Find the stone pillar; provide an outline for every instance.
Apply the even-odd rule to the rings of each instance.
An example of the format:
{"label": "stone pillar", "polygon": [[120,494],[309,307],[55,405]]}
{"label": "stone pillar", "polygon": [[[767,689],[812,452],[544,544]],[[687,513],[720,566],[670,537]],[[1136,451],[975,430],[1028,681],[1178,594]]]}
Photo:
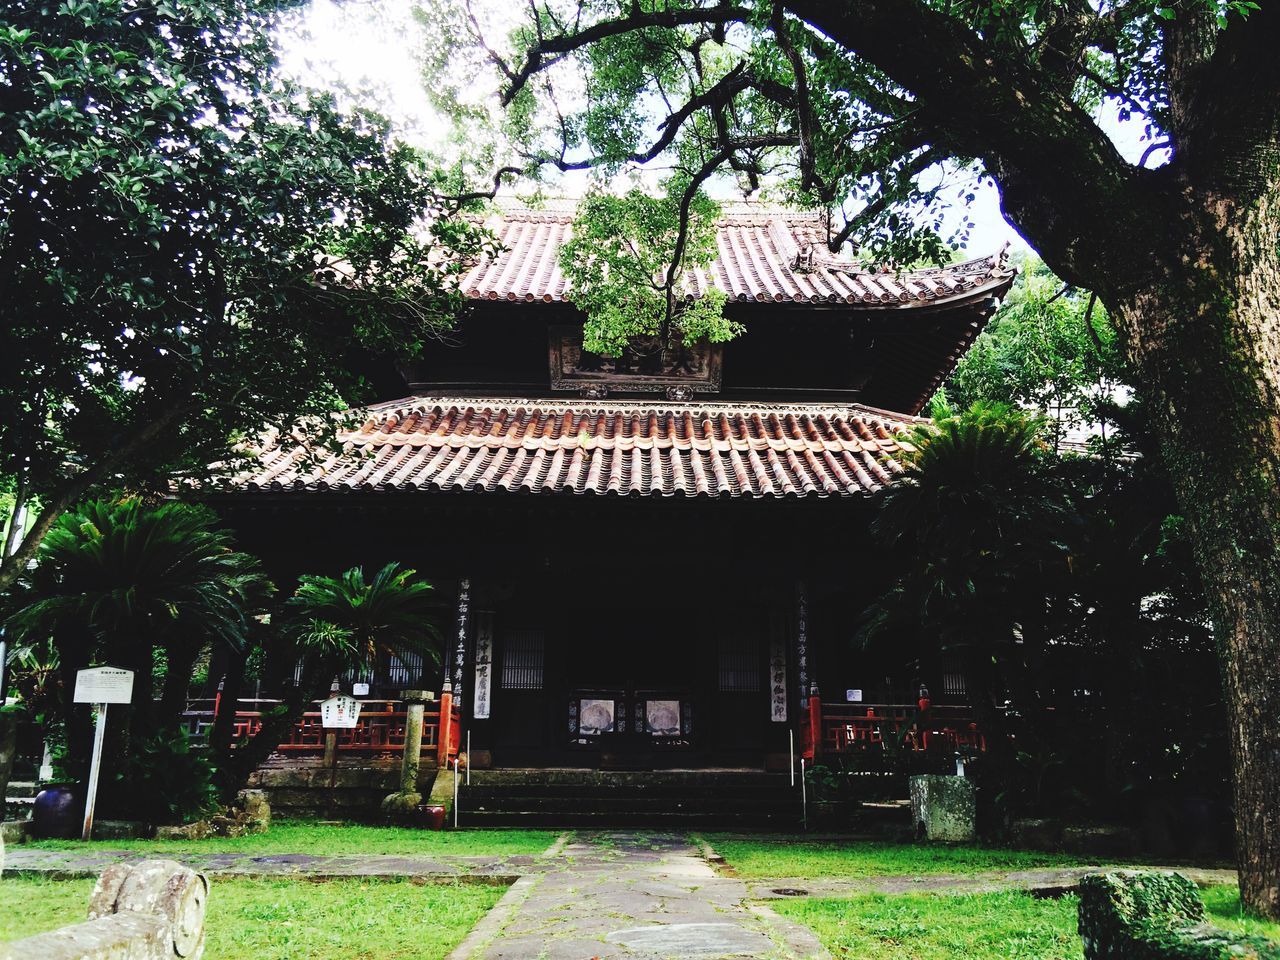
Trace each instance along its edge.
{"label": "stone pillar", "polygon": [[100,876],[90,900],[88,921],[0,946],[0,960],[39,957],[55,960],[199,960],[205,946],[204,921],[209,885],[205,877],[175,862],[161,859],[111,865]]}
{"label": "stone pillar", "polygon": [[416,793],[420,766],[422,742],[422,731],[425,703],[434,699],[433,692],[422,690],[403,690],[400,695],[406,704],[406,715],[405,742],[401,768],[400,787],[401,793]]}
{"label": "stone pillar", "polygon": [[16,757],[19,714],[17,707],[7,708],[0,699],[0,820],[4,820],[4,800]]}
{"label": "stone pillar", "polygon": [[401,697],[406,705],[405,738],[398,792],[387,795],[382,802],[382,812],[394,819],[406,819],[415,814],[423,799],[417,788],[420,766],[422,743],[422,731],[425,703],[434,699],[434,693],[424,690],[402,690]]}

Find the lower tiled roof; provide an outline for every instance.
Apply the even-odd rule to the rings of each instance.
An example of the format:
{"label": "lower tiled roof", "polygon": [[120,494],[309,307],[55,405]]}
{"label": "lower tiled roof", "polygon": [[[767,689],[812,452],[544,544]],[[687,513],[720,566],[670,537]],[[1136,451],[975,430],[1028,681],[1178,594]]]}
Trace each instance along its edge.
{"label": "lower tiled roof", "polygon": [[261,453],[258,464],[230,481],[233,489],[248,491],[404,491],[421,490],[728,497],[854,496],[876,491],[901,472],[900,455],[911,447],[903,435],[915,419],[866,407],[768,406],[741,404],[663,405],[437,397],[416,397],[370,408],[364,426],[343,436],[344,452],[314,457],[295,438],[274,442]]}

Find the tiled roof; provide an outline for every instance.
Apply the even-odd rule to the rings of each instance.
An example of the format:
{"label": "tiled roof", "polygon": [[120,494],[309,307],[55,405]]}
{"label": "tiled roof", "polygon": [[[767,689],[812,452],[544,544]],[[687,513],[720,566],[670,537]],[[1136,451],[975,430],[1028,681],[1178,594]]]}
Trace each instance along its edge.
{"label": "tiled roof", "polygon": [[746,497],[848,496],[876,491],[902,470],[897,458],[909,447],[902,436],[914,419],[865,407],[762,406],[724,403],[694,406],[450,398],[411,398],[371,408],[364,426],[345,435],[343,454],[323,454],[317,463],[294,441],[273,444],[262,453],[258,465],[231,482],[232,489],[251,491],[364,491],[433,490],[636,495]]}
{"label": "tiled roof", "polygon": [[[821,214],[766,207],[756,204],[725,205],[718,231],[718,259],[707,268],[690,271],[685,288],[695,297],[714,284],[733,301],[847,304],[879,309],[934,305],[969,299],[1002,289],[1016,274],[1002,253],[944,267],[898,272],[864,266],[851,259],[827,251],[827,232]],[[544,210],[506,208],[486,221],[505,249],[494,258],[483,258],[463,278],[460,289],[471,299],[558,302],[566,299],[567,282],[559,267],[560,249],[571,233],[574,209],[562,203]]]}

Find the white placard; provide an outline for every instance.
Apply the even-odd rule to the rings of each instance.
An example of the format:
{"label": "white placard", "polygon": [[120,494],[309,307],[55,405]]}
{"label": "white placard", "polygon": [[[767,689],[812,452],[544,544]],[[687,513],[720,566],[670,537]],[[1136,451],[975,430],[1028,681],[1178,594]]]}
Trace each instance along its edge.
{"label": "white placard", "polygon": [[361,706],[360,702],[350,695],[342,694],[337,694],[322,702],[320,708],[322,723],[323,728],[354,728],[357,724]]}
{"label": "white placard", "polygon": [[863,702],[863,691],[860,689],[846,689],[846,702]]}
{"label": "white placard", "polygon": [[785,722],[788,718],[787,683],[787,658],[786,641],[779,624],[774,624],[771,634],[769,659],[770,705],[770,719],[774,722]]}
{"label": "white placard", "polygon": [[134,671],[111,667],[98,667],[77,671],[73,702],[84,703],[126,704],[131,702],[133,689]]}
{"label": "white placard", "polygon": [[352,688],[352,694],[357,697],[362,696],[368,696],[370,691],[370,683],[353,683]]}
{"label": "white placard", "polygon": [[473,714],[474,719],[488,719],[490,715],[490,707],[494,637],[494,615],[492,611],[477,611],[475,618],[475,656]]}

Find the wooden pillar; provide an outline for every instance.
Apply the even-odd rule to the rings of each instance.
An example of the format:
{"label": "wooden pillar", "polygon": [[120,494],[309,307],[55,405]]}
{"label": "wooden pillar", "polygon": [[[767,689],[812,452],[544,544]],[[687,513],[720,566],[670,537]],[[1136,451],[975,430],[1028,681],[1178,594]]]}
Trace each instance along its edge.
{"label": "wooden pillar", "polygon": [[809,740],[812,746],[809,758],[816,758],[821,754],[823,745],[822,732],[822,712],[820,696],[815,692],[808,698],[807,723],[809,730]]}
{"label": "wooden pillar", "polygon": [[437,765],[442,768],[447,766],[449,753],[453,738],[453,700],[451,682],[446,678],[444,682],[440,703],[437,752]]}

